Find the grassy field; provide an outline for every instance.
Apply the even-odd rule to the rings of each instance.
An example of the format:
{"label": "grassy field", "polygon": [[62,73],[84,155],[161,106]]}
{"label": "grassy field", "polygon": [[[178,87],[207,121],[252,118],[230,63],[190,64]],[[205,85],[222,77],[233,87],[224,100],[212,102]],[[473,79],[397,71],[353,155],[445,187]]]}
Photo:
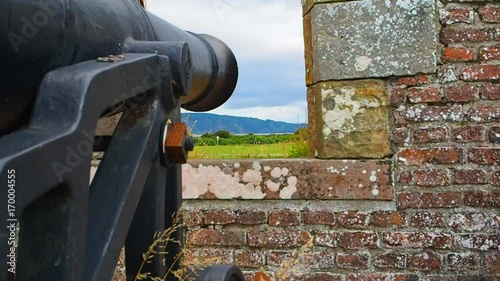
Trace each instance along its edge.
{"label": "grassy field", "polygon": [[304,148],[307,152],[307,147],[303,148],[305,144],[295,143],[279,143],[277,144],[247,145],[241,145],[197,146],[195,147],[194,151],[189,153],[189,158],[193,159],[200,158],[283,158],[300,157],[304,156]]}

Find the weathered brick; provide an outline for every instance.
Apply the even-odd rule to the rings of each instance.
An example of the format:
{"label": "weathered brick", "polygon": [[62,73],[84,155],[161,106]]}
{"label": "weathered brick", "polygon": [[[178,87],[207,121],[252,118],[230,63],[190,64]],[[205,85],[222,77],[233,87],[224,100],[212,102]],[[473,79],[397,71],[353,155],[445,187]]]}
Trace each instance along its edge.
{"label": "weathered brick", "polygon": [[485,128],[482,126],[465,126],[461,127],[456,127],[451,129],[452,139],[453,140],[457,142],[480,142],[485,140]]}
{"label": "weathered brick", "polygon": [[457,184],[486,184],[487,182],[487,176],[486,172],[482,170],[472,169],[461,169],[457,170],[454,170],[454,183]]}
{"label": "weathered brick", "polygon": [[409,268],[418,270],[427,271],[439,271],[442,267],[442,257],[440,254],[432,252],[422,252],[424,253],[411,254],[408,259],[408,264]]}
{"label": "weathered brick", "polygon": [[483,251],[500,250],[500,234],[493,234],[477,233],[472,234],[460,234],[455,236],[455,243],[456,247],[466,249]]}
{"label": "weathered brick", "polygon": [[447,264],[447,270],[456,271],[465,271],[463,270],[473,271],[477,270],[480,266],[480,258],[479,254],[475,253],[451,253],[446,256]]}
{"label": "weathered brick", "polygon": [[500,170],[495,170],[491,172],[491,179],[492,177],[491,184],[494,186],[500,186]]}
{"label": "weathered brick", "polygon": [[427,163],[446,164],[463,163],[463,149],[455,148],[447,147],[449,148],[441,148],[419,149],[412,148],[406,149],[401,150],[398,154],[397,158],[399,163],[409,166],[426,164]]}
{"label": "weathered brick", "polygon": [[479,59],[483,61],[498,60],[500,60],[500,45],[497,45],[493,46],[484,46],[479,49]]}
{"label": "weathered brick", "polygon": [[397,211],[395,212],[381,211],[377,211],[372,214],[372,222],[374,226],[382,227],[386,227],[393,226],[401,227],[406,225],[406,220],[405,213]]}
{"label": "weathered brick", "polygon": [[478,88],[474,85],[462,85],[458,86],[450,86],[446,88],[445,92],[446,100],[452,102],[468,102],[476,100],[479,98],[479,92]]}
{"label": "weathered brick", "polygon": [[393,88],[391,91],[390,102],[391,106],[393,106],[397,107],[397,106],[405,104],[407,99],[408,93],[406,89],[398,88]]}
{"label": "weathered brick", "polygon": [[488,7],[480,8],[479,13],[481,20],[481,21],[489,23],[496,23],[500,22],[500,7],[496,6],[492,6]]}
{"label": "weathered brick", "polygon": [[393,132],[393,143],[396,145],[401,146],[409,142],[408,136],[409,138],[409,132],[408,128],[396,128]]}
{"label": "weathered brick", "polygon": [[383,272],[385,273],[353,273],[349,274],[349,278],[348,281],[418,281],[419,279],[418,275],[414,274],[391,273],[387,273]]}
{"label": "weathered brick", "polygon": [[292,260],[294,257],[294,253],[291,251],[277,251],[273,250],[271,251],[267,251],[265,255],[266,255],[266,263],[267,265],[276,266],[280,266],[280,264],[284,263],[284,262]]}
{"label": "weathered brick", "polygon": [[340,212],[336,214],[337,220],[337,222],[339,226],[348,227],[363,227],[367,226],[369,217],[366,213],[358,212],[360,211],[346,211],[344,212]]}
{"label": "weathered brick", "polygon": [[401,269],[406,268],[407,264],[407,255],[403,253],[389,252],[381,254],[380,254],[375,257],[373,263],[374,266],[380,268],[390,268],[392,269],[397,268]]}
{"label": "weathered brick", "polygon": [[425,122],[442,121],[457,122],[463,120],[463,109],[462,105],[456,104],[446,106],[435,106],[419,105],[406,108],[405,114],[405,118],[407,122]]}
{"label": "weathered brick", "polygon": [[490,226],[494,229],[500,229],[500,214],[496,214],[491,217]]}
{"label": "weathered brick", "polygon": [[315,236],[314,240],[314,244],[318,246],[322,246],[334,248],[337,247],[337,237],[338,233],[337,232],[329,231],[318,231]]}
{"label": "weathered brick", "polygon": [[477,207],[494,207],[499,208],[500,206],[500,191],[475,191],[471,192],[465,192],[464,195],[464,204],[468,206]]}
{"label": "weathered brick", "polygon": [[398,208],[451,208],[459,206],[461,202],[461,197],[459,193],[401,193],[397,195],[397,200]]}
{"label": "weathered brick", "polygon": [[200,211],[185,211],[182,216],[183,224],[188,227],[201,226],[203,223],[203,213]]}
{"label": "weathered brick", "polygon": [[472,23],[473,21],[473,17],[474,13],[472,9],[444,9],[440,10],[440,19],[441,23],[449,25],[449,24],[458,23]]}
{"label": "weathered brick", "polygon": [[491,165],[500,163],[500,149],[490,148],[470,148],[468,152],[468,157],[469,161],[477,164],[486,165]]}
{"label": "weathered brick", "polygon": [[500,143],[500,126],[491,126],[488,133],[488,138],[490,143]]}
{"label": "weathered brick", "polygon": [[236,216],[234,212],[235,211],[227,210],[210,210],[212,211],[207,211],[205,214],[204,224],[217,225],[222,225],[231,224],[236,222]]}
{"label": "weathered brick", "polygon": [[[499,279],[491,275],[486,274],[476,273],[477,274],[471,273],[473,274],[463,275],[430,275],[426,276],[425,281],[484,281],[499,281]],[[468,0],[462,0],[465,1],[470,1]]]}
{"label": "weathered brick", "polygon": [[437,77],[439,82],[443,84],[448,83],[454,82],[458,81],[458,73],[457,66],[453,64],[446,64],[439,67],[438,68]]}
{"label": "weathered brick", "polygon": [[251,225],[266,224],[267,222],[267,213],[261,210],[257,210],[253,209],[254,210],[238,210],[236,220],[237,218],[237,223],[245,225]]}
{"label": "weathered brick", "polygon": [[499,272],[500,270],[500,254],[498,253],[491,253],[485,255],[485,264],[488,271],[495,272]]}
{"label": "weathered brick", "polygon": [[304,224],[321,225],[335,225],[335,216],[334,212],[326,210],[304,210],[303,214]]}
{"label": "weathered brick", "polygon": [[310,233],[305,231],[253,231],[248,233],[248,243],[251,247],[266,248],[294,248],[299,247],[306,243],[311,237]]}
{"label": "weathered brick", "polygon": [[323,273],[306,273],[308,274],[297,275],[292,277],[286,280],[295,281],[343,281],[345,280],[343,275],[339,274]]}
{"label": "weathered brick", "polygon": [[443,213],[440,212],[436,212],[427,211],[423,212],[417,212],[411,215],[411,225],[417,227],[445,227],[446,225]]}
{"label": "weathered brick", "polygon": [[373,232],[339,232],[337,235],[337,246],[344,249],[352,249],[373,248],[371,249],[377,248],[377,243],[378,241],[377,234]]}
{"label": "weathered brick", "polygon": [[425,127],[423,128],[418,128],[414,130],[413,134],[414,142],[419,144],[424,143],[432,143],[445,142],[447,139],[447,132],[446,128],[442,127]]}
{"label": "weathered brick", "polygon": [[467,61],[471,61],[475,59],[475,55],[473,49],[462,47],[445,47],[443,50],[443,61],[446,62],[456,62]]}
{"label": "weathered brick", "polygon": [[263,265],[264,265],[264,258],[261,251],[247,250],[238,250],[234,253],[236,264],[240,267],[254,268],[258,268]]}
{"label": "weathered brick", "polygon": [[482,91],[482,97],[483,99],[492,100],[499,100],[500,98],[500,84],[487,84],[483,86]]}
{"label": "weathered brick", "polygon": [[338,253],[336,257],[337,265],[342,268],[349,269],[364,269],[368,268],[369,264],[369,255],[365,254]]}
{"label": "weathered brick", "polygon": [[413,179],[413,175],[411,171],[401,171],[399,174],[398,178],[398,182],[400,183],[407,184],[411,183]]}
{"label": "weathered brick", "polygon": [[420,169],[415,171],[416,186],[428,187],[432,187],[445,186],[450,184],[450,178],[449,173],[447,169]]}
{"label": "weathered brick", "polygon": [[465,231],[469,232],[478,231],[482,230],[486,225],[486,219],[483,213],[457,213],[455,214],[450,214],[448,224],[453,230],[458,231]]}
{"label": "weathered brick", "polygon": [[498,81],[500,78],[500,65],[476,65],[474,66],[470,66],[463,69],[459,79],[466,81]]}
{"label": "weathered brick", "polygon": [[468,115],[470,121],[479,122],[485,122],[500,121],[500,105],[479,105],[481,106],[474,107],[469,110]]}
{"label": "weathered brick", "polygon": [[196,246],[242,246],[246,244],[245,233],[240,231],[215,230],[211,229],[201,229],[192,232],[189,234],[188,239],[189,243]]}
{"label": "weathered brick", "polygon": [[405,112],[402,110],[394,110],[393,112],[393,116],[394,124],[397,126],[402,126],[407,124],[408,123],[406,119],[406,112]]}
{"label": "weathered brick", "polygon": [[298,263],[305,265],[309,268],[314,269],[327,269],[336,268],[335,252],[330,250],[324,251],[310,251],[304,254],[298,256]]}
{"label": "weathered brick", "polygon": [[408,100],[413,103],[437,102],[441,101],[440,91],[439,88],[412,88],[408,89]]}
{"label": "weathered brick", "polygon": [[269,225],[282,226],[289,226],[300,225],[300,214],[298,211],[286,210],[271,210],[269,213]]}
{"label": "weathered brick", "polygon": [[467,42],[480,42],[490,40],[493,38],[493,30],[488,28],[464,28],[450,27],[446,27],[441,30],[440,37],[441,42],[446,45],[450,43]]}
{"label": "weathered brick", "polygon": [[423,232],[382,232],[383,239],[383,243],[389,247],[406,248],[423,248],[446,249],[451,249],[453,242],[451,235],[448,234]]}
{"label": "weathered brick", "polygon": [[194,259],[201,262],[206,261],[210,261],[211,263],[220,264],[231,264],[234,262],[233,257],[233,252],[232,250],[222,249],[202,249],[195,251],[196,258]]}

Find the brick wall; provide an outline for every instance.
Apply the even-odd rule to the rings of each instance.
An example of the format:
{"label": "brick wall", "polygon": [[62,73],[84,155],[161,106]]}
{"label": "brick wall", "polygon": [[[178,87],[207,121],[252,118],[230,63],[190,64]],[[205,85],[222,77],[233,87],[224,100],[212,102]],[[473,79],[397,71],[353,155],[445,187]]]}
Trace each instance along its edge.
{"label": "brick wall", "polygon": [[[444,0],[436,3],[439,17],[436,71],[408,76],[384,77],[390,106],[390,142],[393,155],[384,159],[390,162],[391,169],[387,173],[393,193],[389,200],[357,200],[358,193],[333,200],[300,191],[315,189],[307,181],[297,185],[298,190],[291,200],[219,200],[213,195],[201,200],[187,200],[185,222],[192,252],[202,256],[218,257],[220,262],[238,264],[250,278],[261,266],[271,273],[276,273],[281,263],[294,255],[293,251],[312,240],[312,244],[301,256],[287,280],[380,280],[417,281],[500,280],[500,44],[500,6],[497,1]],[[335,182],[331,187],[349,190],[360,175],[344,174],[354,179]],[[332,170],[313,170],[317,178],[328,178]],[[334,166],[343,160],[308,160]],[[306,18],[311,7],[314,1],[306,1]],[[221,168],[220,171],[234,175],[234,171]],[[252,187],[261,190],[258,183]],[[316,125],[315,130],[321,131],[321,127]]]}

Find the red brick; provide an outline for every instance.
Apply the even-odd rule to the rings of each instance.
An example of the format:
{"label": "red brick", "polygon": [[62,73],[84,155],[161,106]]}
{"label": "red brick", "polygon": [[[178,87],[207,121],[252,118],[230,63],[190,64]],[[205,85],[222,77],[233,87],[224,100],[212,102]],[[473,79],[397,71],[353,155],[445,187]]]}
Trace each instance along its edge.
{"label": "red brick", "polygon": [[480,42],[490,40],[493,38],[493,29],[483,28],[462,28],[450,27],[446,27],[441,30],[440,37],[440,42],[446,45],[450,43],[467,42]]}
{"label": "red brick", "polygon": [[463,270],[473,271],[477,270],[480,266],[480,258],[479,254],[475,253],[452,253],[447,255],[446,259],[447,261],[447,270],[456,271],[465,271]]}
{"label": "red brick", "polygon": [[398,178],[398,182],[400,183],[407,184],[411,183],[413,179],[413,176],[411,171],[401,171],[399,174]]}
{"label": "red brick", "polygon": [[500,143],[500,126],[491,126],[488,133],[488,138],[490,143]]}
{"label": "red brick", "polygon": [[195,256],[193,260],[197,260],[201,262],[209,260],[213,263],[218,264],[229,264],[233,263],[233,252],[232,250],[220,249],[203,249],[195,251],[196,258]]}
{"label": "red brick", "polygon": [[396,128],[393,132],[393,143],[400,146],[408,142],[409,141],[408,136],[409,133],[408,128]]}
{"label": "red brick", "polygon": [[309,268],[314,269],[327,269],[336,268],[335,252],[329,250],[324,251],[318,251],[308,252],[304,254],[299,254],[297,258],[298,258],[298,264],[305,265]]}
{"label": "red brick", "polygon": [[201,226],[203,223],[203,213],[200,211],[186,211],[185,213],[184,211],[182,218],[184,227],[185,226],[191,227],[196,226]]}
{"label": "red brick", "polygon": [[491,184],[494,186],[500,186],[500,170],[496,170],[491,172],[491,179],[492,177]]}
{"label": "red brick", "polygon": [[415,274],[388,273],[351,273],[350,272],[348,281],[418,281],[419,277]]}
{"label": "red brick", "polygon": [[337,246],[344,249],[355,249],[370,248],[374,249],[377,248],[377,240],[378,242],[377,234],[373,232],[339,232],[337,235]]}
{"label": "red brick", "polygon": [[398,162],[408,166],[419,165],[429,163],[442,164],[446,164],[463,163],[463,149],[453,148],[449,148],[441,148],[419,149],[413,149],[415,148],[401,150],[398,154]]}
{"label": "red brick", "polygon": [[275,266],[279,266],[283,263],[289,261],[293,259],[294,253],[290,251],[268,251],[266,254],[267,265]]}
{"label": "red brick", "polygon": [[433,252],[425,252],[423,253],[413,254],[409,256],[408,262],[409,268],[418,270],[427,271],[437,271],[441,269],[442,265],[442,259],[441,255]]}
{"label": "red brick", "polygon": [[216,225],[222,225],[231,224],[236,222],[236,217],[234,211],[228,210],[213,210],[211,211],[207,211],[205,214],[205,218],[204,222],[205,224]]}
{"label": "red brick", "polygon": [[479,59],[483,61],[496,60],[500,60],[500,45],[496,45],[494,46],[484,46],[480,48],[479,53]]}
{"label": "red brick", "polygon": [[464,197],[464,205],[468,206],[477,207],[490,207],[488,208],[494,207],[499,208],[500,206],[500,191],[475,191],[471,192],[465,192]]}
{"label": "red brick", "polygon": [[311,237],[310,233],[305,231],[253,231],[248,233],[248,243],[251,247],[266,248],[294,248],[299,247],[303,245],[308,242]]}
{"label": "red brick", "polygon": [[445,47],[443,50],[443,61],[446,62],[456,62],[467,61],[471,61],[475,59],[474,51],[472,49],[463,47]]}
{"label": "red brick", "polygon": [[482,170],[468,169],[462,169],[460,170],[455,170],[454,173],[454,183],[457,184],[486,184],[487,182],[487,176],[486,172]]}
{"label": "red brick", "polygon": [[304,210],[303,215],[304,223],[306,224],[319,225],[335,225],[335,216],[334,212],[325,210],[315,210],[317,211],[309,210]]}
{"label": "red brick", "polygon": [[267,222],[267,216],[266,212],[260,210],[256,210],[254,209],[252,210],[238,210],[236,220],[237,218],[237,223],[245,225],[253,225],[266,224]]}
{"label": "red brick", "polygon": [[306,274],[293,276],[293,279],[289,279],[287,280],[300,281],[343,281],[345,280],[343,275],[339,274],[321,273],[308,273]]}
{"label": "red brick", "polygon": [[461,197],[459,193],[401,193],[397,195],[397,200],[398,208],[420,208],[418,209],[427,208],[451,208],[459,206],[461,202]]}
{"label": "red brick", "polygon": [[476,232],[482,230],[486,225],[486,219],[483,213],[456,213],[454,214],[450,214],[448,224],[453,230],[457,231]]}
{"label": "red brick", "polygon": [[334,248],[337,247],[337,237],[338,233],[337,232],[329,231],[318,231],[315,236],[314,244],[318,246],[322,246]]}
{"label": "red brick", "polygon": [[500,250],[500,234],[493,234],[477,233],[472,234],[460,234],[456,235],[455,239],[455,243],[457,247],[471,250],[488,251],[496,250]]}
{"label": "red brick", "polygon": [[465,127],[460,127],[452,128],[451,132],[452,136],[452,140],[458,142],[480,142],[485,140],[485,128],[482,126],[463,126]]}
{"label": "red brick", "polygon": [[474,14],[472,9],[448,9],[444,10],[440,10],[440,17],[441,23],[445,24],[462,23],[472,23],[473,21],[473,14]]}
{"label": "red brick", "polygon": [[492,216],[490,224],[493,229],[500,229],[500,214],[497,214]]}
{"label": "red brick", "polygon": [[421,122],[444,121],[457,122],[463,120],[463,114],[462,109],[463,109],[462,105],[456,104],[445,106],[433,106],[419,105],[411,107],[406,107],[405,117],[406,121],[413,122]]}
{"label": "red brick", "polygon": [[393,117],[394,123],[396,126],[400,126],[405,125],[408,123],[406,119],[406,114],[404,111],[400,110],[394,110],[393,113]]}
{"label": "red brick", "polygon": [[416,171],[415,170],[416,185],[424,187],[432,187],[445,186],[450,184],[450,179],[449,175],[448,170],[444,169],[421,169]]}
{"label": "red brick", "polygon": [[417,77],[403,77],[396,80],[395,85],[415,86],[416,86],[418,82],[417,81]]}
{"label": "red brick", "polygon": [[446,225],[443,213],[437,212],[433,212],[427,211],[429,212],[417,212],[411,215],[411,225],[417,227],[445,227]]}
{"label": "red brick", "polygon": [[271,210],[269,213],[269,225],[280,226],[289,226],[300,225],[300,214],[298,211],[286,210]]}
{"label": "red brick", "polygon": [[453,86],[447,87],[445,91],[446,99],[447,101],[454,102],[468,102],[473,101],[479,99],[479,92],[477,87],[473,85],[461,85],[459,86]]}
{"label": "red brick", "polygon": [[347,269],[364,269],[368,268],[369,262],[369,256],[366,254],[357,254],[343,253],[339,253],[336,258],[337,264],[339,267]]}
{"label": "red brick", "polygon": [[493,272],[500,272],[500,254],[498,253],[490,253],[485,256],[485,262],[487,270]]}
{"label": "red brick", "polygon": [[363,227],[367,226],[368,220],[368,216],[367,214],[356,211],[344,211],[346,212],[341,212],[336,214],[337,220],[337,222],[339,226],[348,227]]}
{"label": "red brick", "polygon": [[447,139],[447,132],[446,128],[442,127],[426,127],[424,128],[419,128],[415,129],[413,134],[414,142],[419,144],[424,143],[432,143],[445,142]]}
{"label": "red brick", "polygon": [[408,90],[408,98],[410,102],[415,103],[437,102],[441,101],[440,92],[438,88],[411,88],[409,89]]}
{"label": "red brick", "polygon": [[500,281],[499,279],[491,275],[486,275],[478,273],[474,274],[470,275],[434,275],[430,276],[430,275],[424,280],[426,281]]}
{"label": "red brick", "polygon": [[255,268],[259,268],[259,267],[264,265],[264,258],[261,251],[247,250],[239,250],[235,252],[235,258],[236,264],[240,267]]}
{"label": "red brick", "polygon": [[396,211],[396,212],[379,211],[372,214],[372,224],[375,226],[381,227],[385,227],[394,226],[401,227],[406,225],[406,222],[405,213]]}
{"label": "red brick", "polygon": [[393,269],[397,268],[401,269],[406,268],[407,264],[407,255],[402,253],[390,252],[386,253],[385,253],[377,255],[374,259],[373,264],[375,267],[382,268],[389,268]]}
{"label": "red brick", "polygon": [[389,247],[404,248],[422,248],[445,249],[451,249],[453,242],[452,237],[448,234],[435,233],[423,232],[382,232],[383,238],[383,243]]}
{"label": "red brick", "polygon": [[500,149],[488,148],[470,148],[468,153],[468,157],[469,161],[478,164],[487,165],[500,164]]}
{"label": "red brick", "polygon": [[482,105],[470,109],[468,113],[468,117],[470,121],[479,122],[485,122],[500,121],[500,105]]}
{"label": "red brick", "polygon": [[482,8],[479,10],[479,13],[480,17],[483,22],[492,23],[499,23],[500,21],[500,7],[490,6],[492,7],[488,7]]}
{"label": "red brick", "polygon": [[188,239],[189,243],[196,246],[242,246],[246,244],[245,237],[245,233],[238,231],[228,231],[208,229],[200,229],[189,234]]}
{"label": "red brick", "polygon": [[397,106],[405,104],[407,99],[408,93],[406,89],[399,88],[395,88],[391,90],[391,94],[390,101],[391,105],[397,107]]}
{"label": "red brick", "polygon": [[492,100],[499,100],[500,98],[500,84],[487,84],[483,86],[482,93],[482,97],[483,99]]}
{"label": "red brick", "polygon": [[498,81],[500,78],[500,65],[475,65],[477,66],[472,66],[464,68],[460,76],[460,79],[466,81]]}

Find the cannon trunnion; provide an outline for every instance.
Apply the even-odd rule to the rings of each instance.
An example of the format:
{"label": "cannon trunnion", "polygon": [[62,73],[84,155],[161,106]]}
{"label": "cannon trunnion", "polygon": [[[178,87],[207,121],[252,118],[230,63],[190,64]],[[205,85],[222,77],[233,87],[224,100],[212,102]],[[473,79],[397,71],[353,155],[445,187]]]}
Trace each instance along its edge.
{"label": "cannon trunnion", "polygon": [[[0,88],[0,170],[3,182],[9,182],[8,191],[1,194],[0,227],[0,281],[9,280],[94,281],[111,280],[121,250],[125,245],[127,280],[134,280],[143,260],[142,255],[151,243],[155,233],[169,227],[173,222],[172,216],[181,206],[181,166],[192,146],[184,126],[180,126],[180,107],[195,111],[205,111],[218,107],[230,97],[236,85],[238,75],[237,62],[231,50],[221,41],[211,36],[185,32],[145,11],[140,5],[130,0],[0,0]],[[162,278],[170,266],[176,268],[181,245],[171,244],[165,249],[168,254],[156,256],[140,270]],[[244,279],[238,268],[233,265],[210,266],[198,273],[197,280],[239,281]],[[120,120],[111,137],[96,136],[96,124],[101,117],[121,112]],[[89,186],[90,169],[93,151],[105,150],[101,164]],[[19,246],[13,252],[8,238],[14,234]],[[179,229],[175,237],[181,242],[183,233]]]}

